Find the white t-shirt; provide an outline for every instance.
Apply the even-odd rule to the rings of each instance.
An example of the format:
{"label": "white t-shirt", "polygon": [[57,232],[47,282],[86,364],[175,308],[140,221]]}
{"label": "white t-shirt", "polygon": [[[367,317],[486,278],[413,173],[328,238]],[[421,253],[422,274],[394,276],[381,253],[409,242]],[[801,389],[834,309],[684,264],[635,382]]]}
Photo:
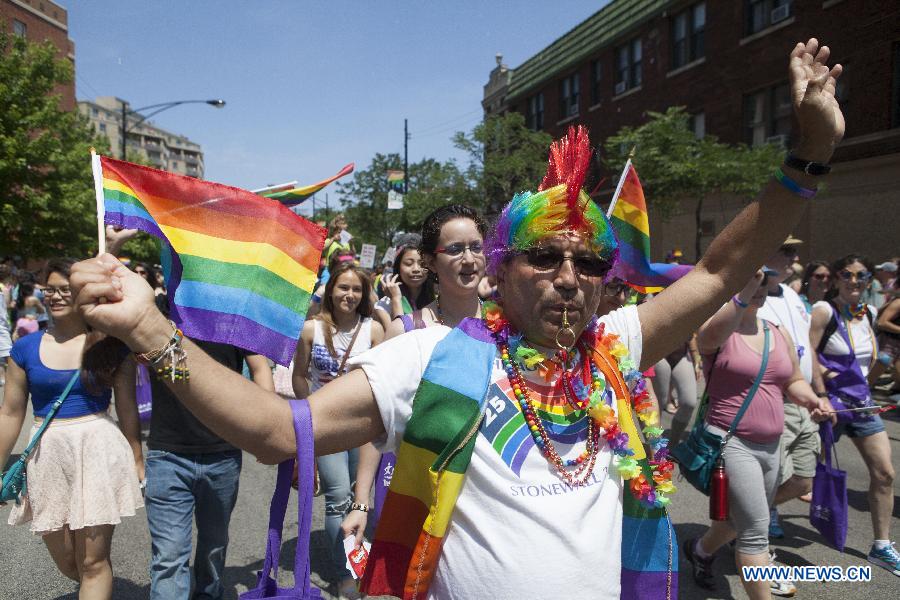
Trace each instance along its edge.
{"label": "white t-shirt", "polygon": [[782,296],[768,296],[764,305],[758,312],[758,317],[767,320],[778,325],[791,336],[800,360],[800,369],[804,378],[808,383],[812,382],[812,350],[809,335],[811,318],[803,301],[795,291],[784,284],[779,284],[782,291]]}
{"label": "white t-shirt", "polygon": [[[853,319],[847,328],[853,351],[862,371],[863,376],[867,377],[875,355],[877,347],[875,335],[868,318],[864,316],[862,319]],[[825,353],[833,355],[849,355],[852,351],[840,333],[837,329],[828,340],[825,346]],[[813,310],[824,310],[831,316],[833,312],[831,305],[825,301],[819,301],[813,306]],[[877,310],[869,304],[868,308],[874,323],[877,317]],[[849,322],[844,320],[845,326]]]}
{"label": "white t-shirt", "polygon": [[[612,454],[603,442],[588,486],[574,488],[565,483],[534,445],[499,358],[495,362],[483,420],[463,487],[454,511],[428,598],[467,599],[489,597],[493,600],[533,598],[619,599],[621,563],[622,481],[615,472],[611,477]],[[412,400],[436,344],[450,332],[448,327],[434,326],[401,335],[352,360],[351,364],[364,368],[385,424],[386,434],[376,445],[382,452],[397,450],[412,410]],[[619,335],[638,365],[641,357],[641,331],[636,306],[628,306],[602,318],[608,330]],[[575,458],[585,449],[586,419],[576,423],[561,425],[553,444],[564,459]],[[534,373],[522,373],[531,382],[541,382],[537,390],[531,386],[531,398],[554,414],[562,416],[570,412],[564,399],[551,394],[552,387]]]}

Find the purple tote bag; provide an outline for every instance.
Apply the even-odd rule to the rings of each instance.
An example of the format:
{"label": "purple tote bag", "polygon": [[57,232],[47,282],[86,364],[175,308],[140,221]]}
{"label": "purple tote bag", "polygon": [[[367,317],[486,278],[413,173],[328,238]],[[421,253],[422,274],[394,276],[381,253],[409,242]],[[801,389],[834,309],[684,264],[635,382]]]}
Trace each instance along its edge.
{"label": "purple tote bag", "polygon": [[321,600],[320,590],[310,585],[309,541],[311,524],[314,455],[311,417],[307,400],[290,400],[297,443],[298,483],[298,534],[294,564],[294,588],[282,588],[277,586],[277,578],[284,520],[292,481],[294,460],[290,459],[279,464],[275,491],[271,502],[268,534],[265,559],[263,569],[258,575],[258,582],[256,587],[240,595],[241,600],[253,600],[266,598],[298,600]]}
{"label": "purple tote bag", "polygon": [[[820,424],[820,435],[822,442],[822,455],[825,461],[817,463],[815,477],[813,482],[812,501],[810,507],[810,522],[830,544],[840,551],[844,550],[848,526],[848,502],[846,480],[846,472],[839,469],[834,443],[832,425],[830,421],[825,421]],[[836,467],[832,467],[832,454],[834,454]]]}

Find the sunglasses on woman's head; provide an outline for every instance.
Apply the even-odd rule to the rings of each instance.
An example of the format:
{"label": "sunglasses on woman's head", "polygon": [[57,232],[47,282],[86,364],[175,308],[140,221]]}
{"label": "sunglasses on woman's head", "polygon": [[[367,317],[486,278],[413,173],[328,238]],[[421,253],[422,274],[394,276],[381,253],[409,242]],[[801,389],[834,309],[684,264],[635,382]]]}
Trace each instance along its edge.
{"label": "sunglasses on woman's head", "polygon": [[536,247],[528,250],[524,254],[529,265],[539,271],[554,271],[559,269],[565,260],[571,260],[577,274],[588,277],[601,277],[606,275],[612,267],[611,263],[594,255],[567,256],[559,251],[549,248]]}
{"label": "sunglasses on woman's head", "polygon": [[852,272],[847,270],[843,270],[838,273],[838,275],[842,280],[847,281],[855,280],[861,282],[866,282],[870,280],[872,276],[871,272],[866,271],[858,272]]}

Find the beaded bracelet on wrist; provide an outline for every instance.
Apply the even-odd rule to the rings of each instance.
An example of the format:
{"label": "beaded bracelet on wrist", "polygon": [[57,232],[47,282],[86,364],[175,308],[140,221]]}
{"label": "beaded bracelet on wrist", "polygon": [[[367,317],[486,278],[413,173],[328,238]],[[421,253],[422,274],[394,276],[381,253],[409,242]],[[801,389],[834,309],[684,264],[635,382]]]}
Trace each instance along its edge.
{"label": "beaded bracelet on wrist", "polygon": [[168,342],[161,348],[143,353],[134,353],[137,362],[153,369],[160,377],[170,378],[173,382],[189,380],[190,374],[186,361],[187,355],[182,345],[184,337],[183,333],[171,320],[169,322],[173,329],[172,335]]}

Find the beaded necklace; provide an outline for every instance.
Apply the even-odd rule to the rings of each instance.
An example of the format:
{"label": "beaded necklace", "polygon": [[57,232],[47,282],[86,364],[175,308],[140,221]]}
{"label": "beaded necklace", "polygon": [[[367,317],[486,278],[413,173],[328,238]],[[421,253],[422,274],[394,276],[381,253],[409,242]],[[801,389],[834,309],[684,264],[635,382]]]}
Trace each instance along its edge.
{"label": "beaded necklace", "polygon": [[[630,481],[629,490],[647,508],[661,508],[669,505],[670,499],[667,495],[676,492],[671,480],[674,465],[668,458],[667,439],[662,437],[662,429],[657,426],[658,417],[640,372],[616,334],[605,333],[603,325],[595,318],[576,343],[582,359],[582,373],[590,373],[591,385],[587,390],[576,373],[574,358],[564,351],[561,356],[546,358],[538,351],[525,345],[522,337],[503,316],[501,307],[496,302],[484,302],[483,317],[488,328],[494,335],[503,365],[534,442],[562,479],[574,486],[582,485],[590,479],[599,451],[599,438],[603,436],[614,455],[617,472],[625,480]],[[567,401],[575,409],[584,412],[580,418],[589,418],[585,450],[576,458],[563,460],[555,448],[534,407],[526,380],[521,376],[520,365],[531,370],[541,367],[548,381],[557,368],[561,368],[561,385]],[[654,456],[649,462],[651,473],[649,479],[629,447],[629,435],[621,430],[612,403],[615,393],[606,382],[596,361],[601,361],[605,366],[619,371],[630,390],[634,409],[643,426],[643,432]]]}
{"label": "beaded necklace", "polygon": [[848,304],[844,305],[842,312],[847,320],[860,319],[865,316],[868,310],[867,304],[861,303],[854,306]]}

